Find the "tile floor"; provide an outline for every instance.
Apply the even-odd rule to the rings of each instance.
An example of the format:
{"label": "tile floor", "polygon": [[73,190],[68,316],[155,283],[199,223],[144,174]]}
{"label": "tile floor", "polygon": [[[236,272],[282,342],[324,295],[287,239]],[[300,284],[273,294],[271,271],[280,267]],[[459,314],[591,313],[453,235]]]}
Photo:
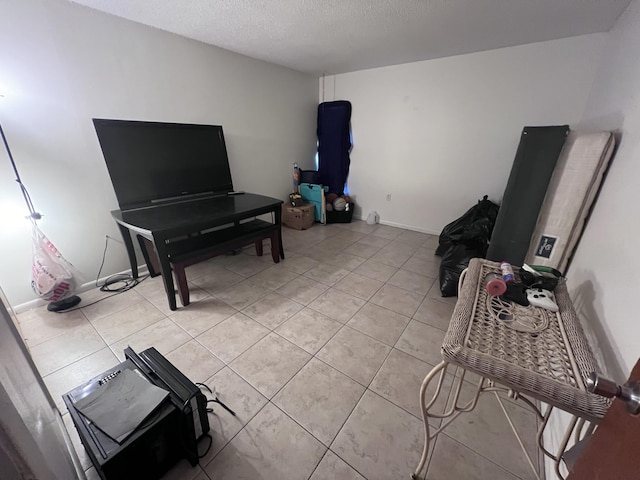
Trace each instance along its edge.
{"label": "tile floor", "polygon": [[[19,314],[21,328],[44,380],[57,402],[89,478],[98,478],[74,431],[60,395],[118,363],[127,344],[139,351],[153,345],[191,379],[216,387],[219,397],[238,413],[234,418],[218,407],[210,417],[213,446],[195,469],[183,460],[164,477],[171,480],[258,479],[272,480],[408,479],[420,456],[424,436],[417,393],[422,379],[440,359],[439,349],[456,299],[441,298],[437,280],[439,259],[433,255],[437,240],[435,236],[357,221],[350,224],[316,225],[307,231],[283,230],[286,260],[274,265],[269,255],[257,258],[251,248],[236,256],[222,256],[188,268],[192,305],[170,312],[160,278],[148,279],[133,290],[66,314],[52,314],[41,308]],[[478,479],[509,480],[534,478],[495,400],[486,396],[474,412],[460,417],[436,441],[426,479]],[[506,403],[532,454],[536,416],[513,402]],[[106,295],[97,290],[81,295],[85,305]]]}

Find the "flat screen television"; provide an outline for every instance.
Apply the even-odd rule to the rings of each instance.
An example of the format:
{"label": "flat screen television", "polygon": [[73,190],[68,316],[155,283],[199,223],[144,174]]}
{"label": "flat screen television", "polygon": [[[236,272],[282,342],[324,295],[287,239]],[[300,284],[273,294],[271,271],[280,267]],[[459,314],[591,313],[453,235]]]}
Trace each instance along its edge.
{"label": "flat screen television", "polygon": [[232,180],[222,126],[135,121],[106,119],[92,119],[121,211],[148,206],[158,203],[210,195],[223,194],[233,190]]}

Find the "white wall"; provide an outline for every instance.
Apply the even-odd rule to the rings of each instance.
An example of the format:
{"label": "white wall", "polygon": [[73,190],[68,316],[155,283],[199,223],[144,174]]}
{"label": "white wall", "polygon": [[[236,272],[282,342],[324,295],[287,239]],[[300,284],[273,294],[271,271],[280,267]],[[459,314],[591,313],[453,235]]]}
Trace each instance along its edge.
{"label": "white wall", "polygon": [[[95,117],[218,124],[223,124],[235,188],[284,198],[290,189],[292,163],[297,161],[303,168],[312,168],[315,145],[316,78],[78,6],[62,0],[3,0],[0,18],[0,95],[0,118],[19,169],[37,208],[46,215],[40,226],[62,252],[89,280],[95,277],[100,263],[105,235],[121,238],[108,212],[118,206],[91,121]],[[3,252],[0,267],[0,284],[14,306],[35,298],[30,289],[30,232],[28,222],[20,218],[27,213],[4,151],[0,147],[0,246]],[[123,246],[112,243],[102,275],[129,268]]]}
{"label": "white wall", "polygon": [[[582,317],[590,324],[602,324],[602,331],[612,348],[602,353],[609,363],[618,364],[624,380],[640,356],[640,322],[636,319],[635,299],[640,281],[640,258],[638,254],[638,240],[640,236],[640,216],[636,212],[638,205],[638,183],[640,178],[640,53],[637,47],[640,43],[640,2],[635,0],[610,33],[601,65],[581,123],[584,129],[615,131],[620,143],[571,267],[570,283],[575,297],[582,299]],[[608,346],[603,342],[598,347],[599,351]]]}
{"label": "white wall", "polygon": [[[638,210],[638,187],[640,176],[640,53],[640,1],[634,0],[609,33],[600,65],[584,114],[578,126],[586,130],[610,130],[615,132],[620,143],[568,273],[568,283],[575,306],[604,372],[622,384],[640,356],[640,324],[636,302],[640,280],[640,258],[638,251],[640,224]],[[552,423],[548,437],[557,441],[567,420],[566,415]]]}
{"label": "white wall", "polygon": [[[356,215],[377,210],[383,223],[398,225],[430,233],[439,233],[442,227],[459,216],[486,193],[495,201],[501,199],[524,125],[574,124],[580,119],[595,73],[605,34],[590,35],[433,60],[330,76],[324,79],[324,97],[326,101],[344,99],[353,103],[352,126],[354,144],[349,181],[350,192],[356,197]],[[322,102],[323,79],[320,79],[320,98]]]}

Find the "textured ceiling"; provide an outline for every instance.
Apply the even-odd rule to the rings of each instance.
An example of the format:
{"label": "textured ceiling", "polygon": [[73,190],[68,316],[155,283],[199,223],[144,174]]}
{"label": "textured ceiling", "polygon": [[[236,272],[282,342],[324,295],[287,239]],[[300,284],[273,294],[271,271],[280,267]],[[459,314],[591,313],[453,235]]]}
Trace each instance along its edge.
{"label": "textured ceiling", "polygon": [[266,61],[316,75],[341,73],[370,68],[449,56],[609,30],[631,0],[71,0],[95,9]]}

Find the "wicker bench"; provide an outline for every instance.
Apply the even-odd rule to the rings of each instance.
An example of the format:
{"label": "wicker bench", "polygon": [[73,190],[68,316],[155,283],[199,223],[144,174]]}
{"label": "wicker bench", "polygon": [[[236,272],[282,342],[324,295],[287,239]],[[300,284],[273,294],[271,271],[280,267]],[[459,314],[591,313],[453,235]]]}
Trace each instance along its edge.
{"label": "wicker bench", "polygon": [[[185,268],[219,255],[227,253],[254,243],[258,257],[263,255],[263,240],[270,239],[273,263],[279,263],[280,259],[279,244],[279,228],[277,224],[256,219],[251,221],[234,225],[230,227],[189,237],[177,239],[167,243],[167,249],[170,263],[176,279],[179,297],[183,306],[190,305],[189,291]],[[141,246],[152,276],[160,270],[152,242],[145,238],[138,236]]]}
{"label": "wicker bench", "polygon": [[[607,411],[611,400],[586,391],[585,382],[590,372],[600,370],[580,325],[565,283],[561,281],[554,293],[560,311],[556,313],[536,307],[522,307],[489,295],[484,287],[487,275],[500,272],[498,263],[473,258],[461,277],[457,303],[441,349],[443,361],[427,375],[421,388],[420,397],[425,429],[425,443],[422,457],[412,477],[416,480],[425,466],[430,442],[460,414],[473,410],[482,394],[493,393],[505,414],[498,392],[523,401],[534,412],[540,421],[537,437],[538,446],[545,455],[552,459],[558,478],[564,478],[560,471],[560,464],[574,428],[578,437],[585,422],[590,423],[587,433],[593,429]],[[549,452],[542,443],[543,434],[554,408],[558,408],[573,415],[557,453]],[[460,392],[466,371],[480,375],[473,399],[467,402],[461,399]],[[448,392],[442,385],[449,366],[460,369]],[[446,395],[451,393],[446,411],[442,412],[435,409],[434,404],[441,391]],[[432,381],[436,381],[436,392],[430,402],[427,397],[427,389]],[[440,426],[431,433],[429,418],[442,419]],[[525,451],[525,456],[536,477],[540,478],[534,462]],[[543,413],[535,400],[548,405]],[[518,443],[524,445],[514,429]]]}

